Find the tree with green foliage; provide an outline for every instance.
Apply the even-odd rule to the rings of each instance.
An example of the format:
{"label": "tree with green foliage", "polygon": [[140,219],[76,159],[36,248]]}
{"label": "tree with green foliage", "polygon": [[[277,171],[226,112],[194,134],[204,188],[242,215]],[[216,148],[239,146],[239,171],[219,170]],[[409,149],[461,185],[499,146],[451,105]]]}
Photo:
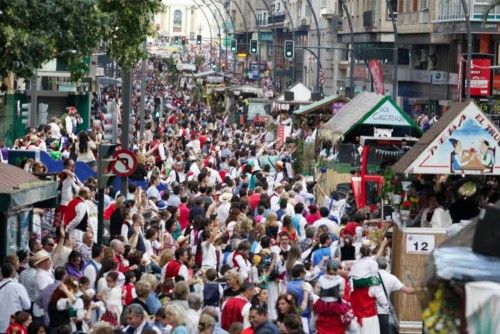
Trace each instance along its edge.
{"label": "tree with green foliage", "polygon": [[107,44],[109,53],[123,67],[129,69],[139,60],[145,56],[142,44],[148,34],[152,32],[151,23],[154,15],[162,9],[161,0],[136,0],[132,1],[106,0],[0,0],[0,76],[5,76],[10,72],[21,77],[29,78],[49,60],[57,58],[67,65],[75,81],[83,78],[88,71],[88,65],[84,58],[91,55],[103,42]]}

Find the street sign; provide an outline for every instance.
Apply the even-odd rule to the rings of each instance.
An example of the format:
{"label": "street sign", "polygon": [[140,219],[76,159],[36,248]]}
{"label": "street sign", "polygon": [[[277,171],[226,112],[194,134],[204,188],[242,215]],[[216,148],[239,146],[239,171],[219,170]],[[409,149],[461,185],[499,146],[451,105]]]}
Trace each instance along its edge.
{"label": "street sign", "polygon": [[112,157],[113,163],[112,161],[111,168],[116,175],[124,177],[132,175],[137,167],[137,159],[134,153],[128,150],[122,149],[115,152]]}

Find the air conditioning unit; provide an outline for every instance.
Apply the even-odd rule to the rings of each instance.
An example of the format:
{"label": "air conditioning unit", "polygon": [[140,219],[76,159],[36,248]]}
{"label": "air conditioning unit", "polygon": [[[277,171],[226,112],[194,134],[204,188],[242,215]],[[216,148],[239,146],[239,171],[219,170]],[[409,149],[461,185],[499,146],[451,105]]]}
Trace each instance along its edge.
{"label": "air conditioning unit", "polygon": [[320,12],[322,17],[325,18],[329,19],[335,15],[334,9],[332,8],[323,7]]}
{"label": "air conditioning unit", "polygon": [[306,27],[310,26],[311,20],[311,18],[309,17],[300,17],[299,21],[301,26]]}

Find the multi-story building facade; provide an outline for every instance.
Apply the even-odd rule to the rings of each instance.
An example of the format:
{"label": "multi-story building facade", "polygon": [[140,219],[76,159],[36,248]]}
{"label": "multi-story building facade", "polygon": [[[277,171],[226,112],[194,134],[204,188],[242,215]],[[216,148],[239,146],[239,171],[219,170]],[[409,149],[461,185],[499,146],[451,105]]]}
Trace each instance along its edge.
{"label": "multi-story building facade", "polygon": [[212,4],[206,0],[163,0],[163,11],[155,17],[155,22],[159,35],[171,38],[176,36],[180,37],[184,37],[190,40],[195,40],[197,34],[201,34],[203,39],[217,38],[218,34],[218,29],[216,19],[219,15],[213,8]]}
{"label": "multi-story building facade", "polygon": [[[248,34],[256,38],[256,22],[268,31],[272,31],[273,47],[264,53],[274,69],[275,80],[286,86],[294,80],[303,82],[311,88],[316,89],[317,75],[318,31],[320,36],[320,62],[322,69],[322,89],[325,94],[336,94],[351,90],[355,92],[371,89],[370,78],[365,61],[377,60],[381,63],[386,94],[392,94],[393,84],[393,64],[394,32],[392,18],[396,21],[398,40],[398,102],[407,112],[438,112],[459,98],[459,85],[461,81],[458,60],[465,57],[466,43],[465,21],[460,0],[256,0],[225,0],[234,20],[237,36]],[[496,66],[500,47],[500,6],[492,10],[485,23],[483,13],[490,0],[466,0],[471,13],[473,37],[473,52],[494,54]],[[286,39],[294,38],[297,46],[295,59],[291,64],[283,59],[281,47]],[[246,17],[246,28],[233,2],[237,1]],[[248,3],[252,4],[258,14],[258,21],[253,19]],[[347,18],[349,12],[352,23],[352,40]],[[354,85],[350,87],[349,75],[353,71]],[[350,69],[350,57],[354,57],[354,67]],[[500,76],[496,76],[494,86],[500,84]],[[310,51],[304,51],[301,47],[308,47]],[[267,3],[269,8],[265,8],[263,1]],[[394,14],[390,13],[388,3]]]}

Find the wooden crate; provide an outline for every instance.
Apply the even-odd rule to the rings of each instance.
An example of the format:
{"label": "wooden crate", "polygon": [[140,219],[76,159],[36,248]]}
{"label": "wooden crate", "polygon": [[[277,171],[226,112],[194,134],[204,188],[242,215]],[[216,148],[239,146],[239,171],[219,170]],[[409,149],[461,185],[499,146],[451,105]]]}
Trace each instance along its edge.
{"label": "wooden crate", "polygon": [[[405,286],[413,287],[420,291],[424,288],[423,283],[428,258],[431,251],[446,239],[445,229],[433,228],[405,228],[401,229],[395,225],[394,229],[392,245],[392,261],[391,270],[394,275],[398,277]],[[400,323],[400,333],[422,333],[421,319],[422,307],[421,303],[422,297],[422,292],[418,292],[414,295],[408,295],[401,292],[395,292],[392,296],[392,301]],[[434,246],[431,245],[433,240]]]}

